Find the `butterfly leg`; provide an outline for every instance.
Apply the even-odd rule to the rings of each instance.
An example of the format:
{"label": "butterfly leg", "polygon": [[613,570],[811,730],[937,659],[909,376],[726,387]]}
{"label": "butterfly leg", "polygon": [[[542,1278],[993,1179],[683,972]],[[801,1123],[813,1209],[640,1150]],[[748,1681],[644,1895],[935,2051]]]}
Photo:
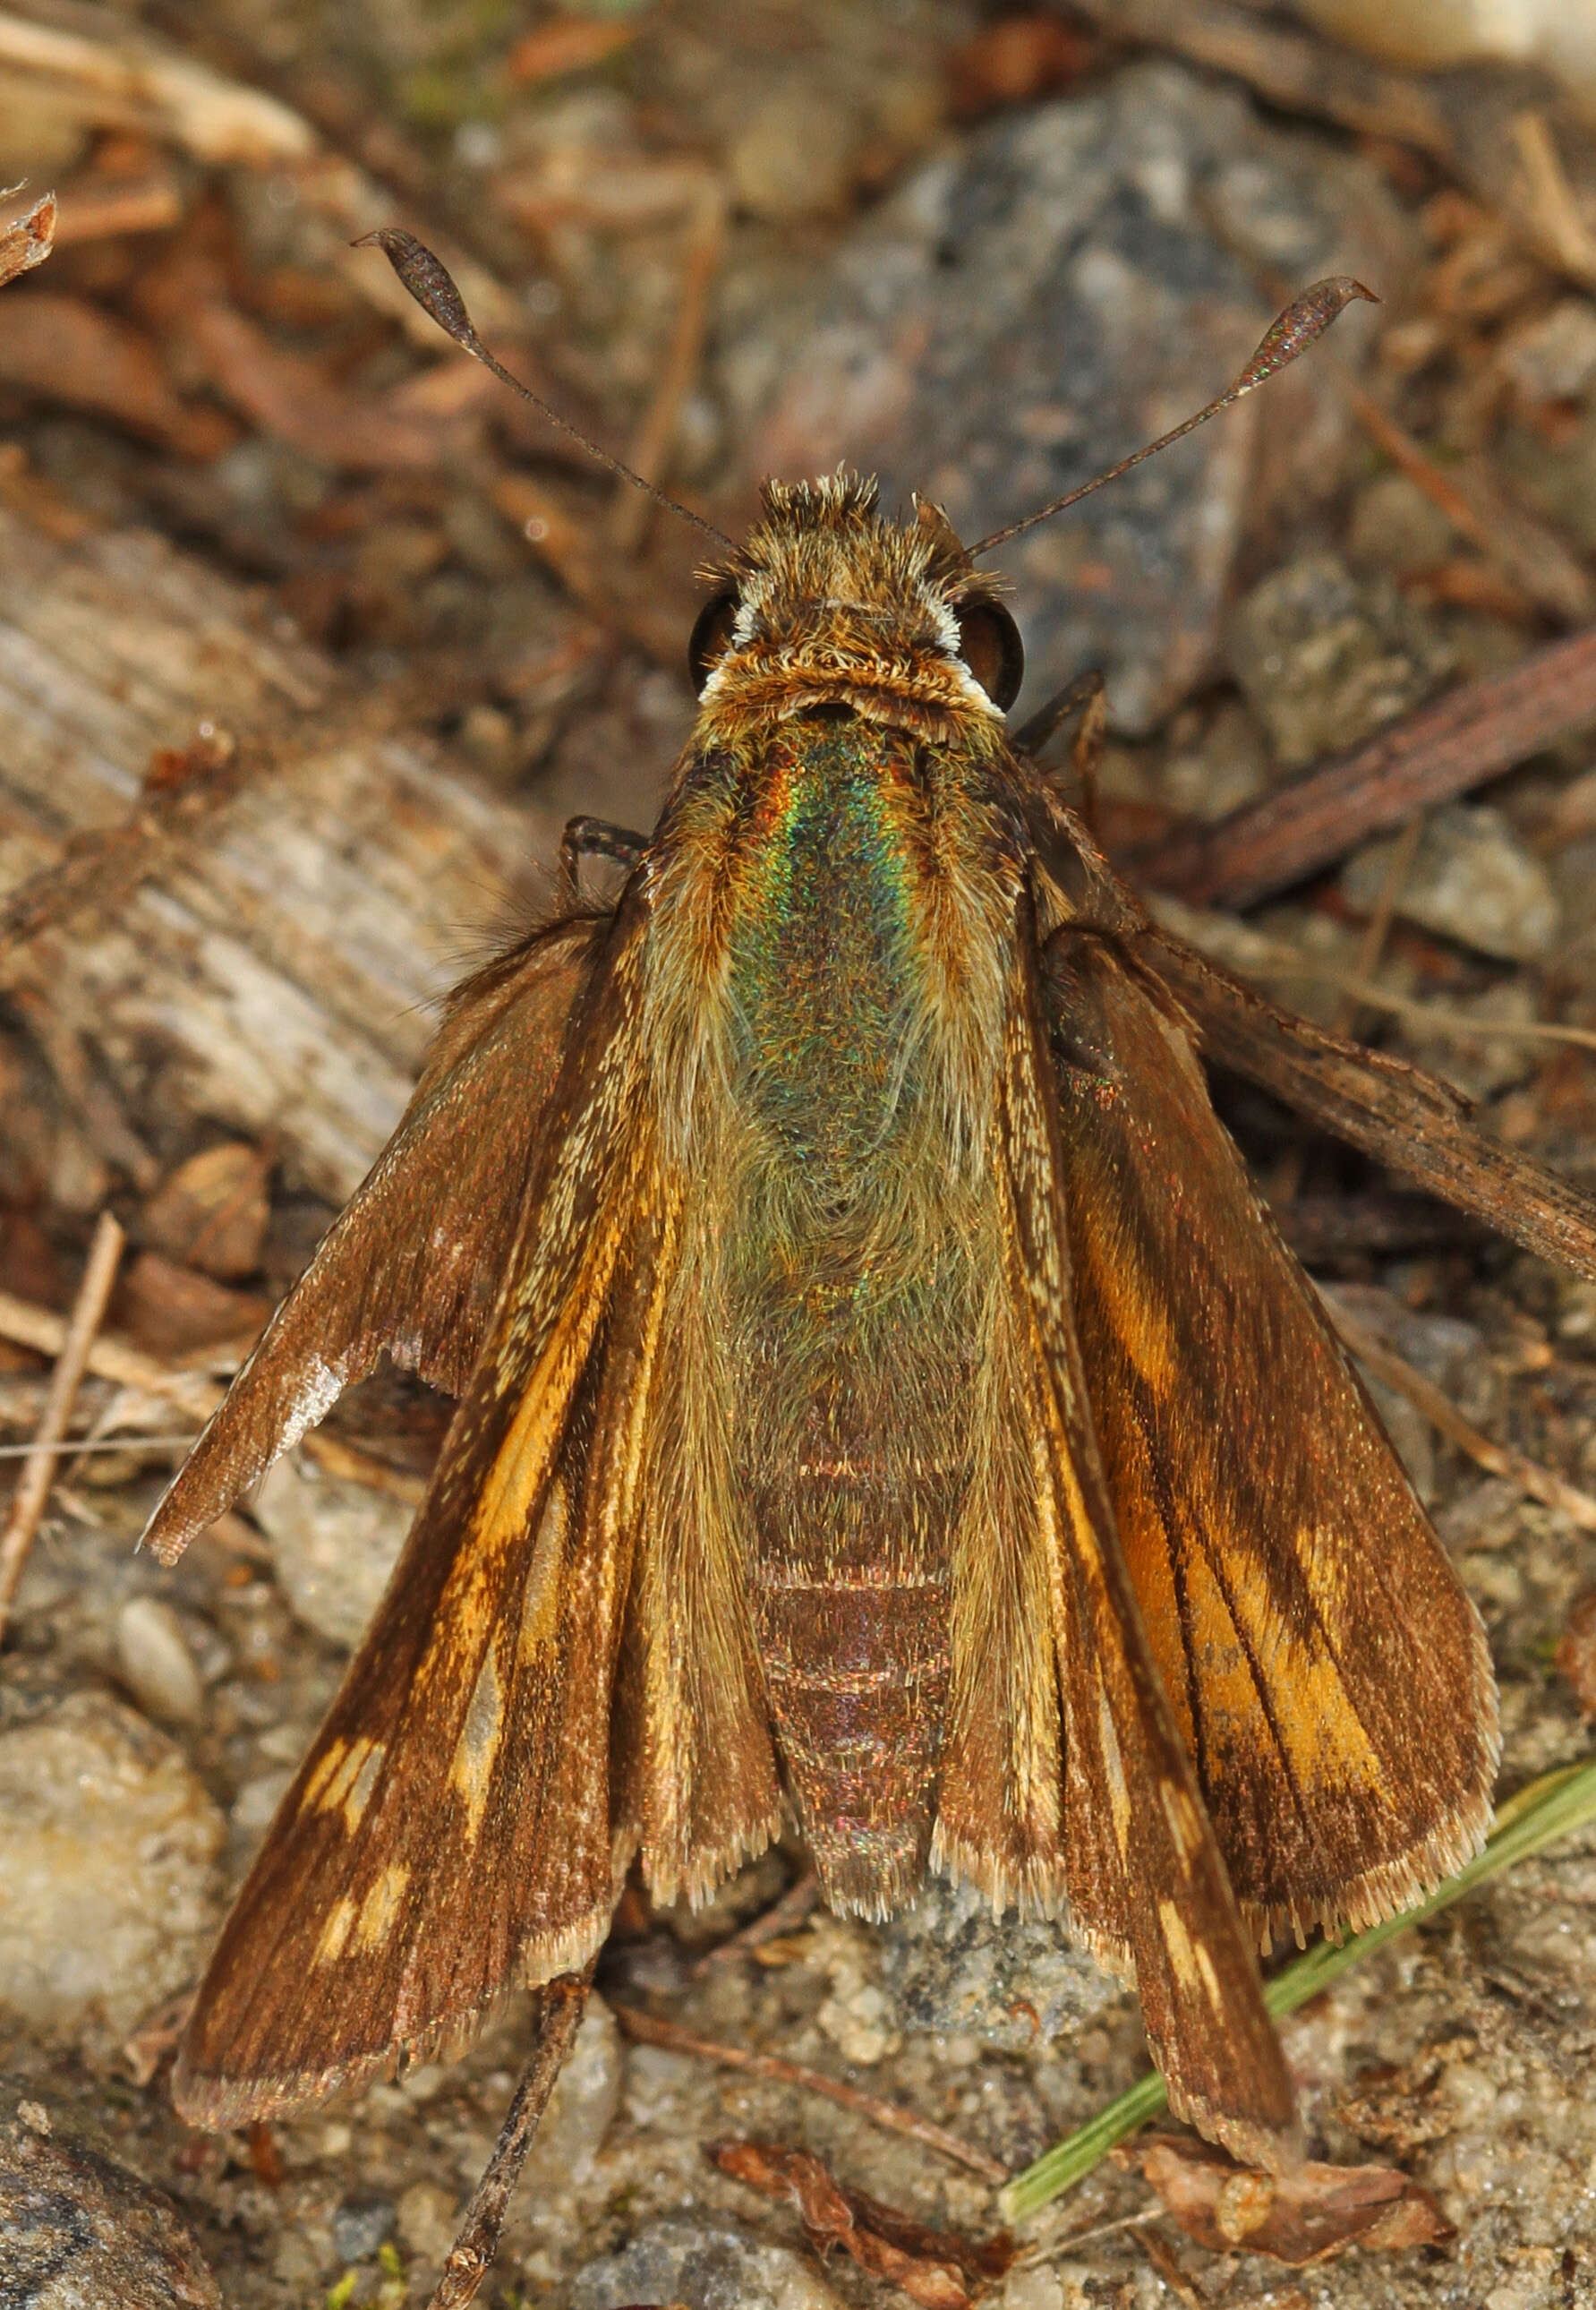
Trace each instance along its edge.
{"label": "butterfly leg", "polygon": [[510,2198],[553,2088],[573,2046],[585,2010],[592,1974],[591,1966],[583,1973],[559,1976],[541,1992],[535,2045],[514,2097],[489,2165],[475,2190],[429,2310],[463,2310],[473,2300],[496,2254]]}
{"label": "butterfly leg", "polygon": [[1102,672],[1094,669],[1079,675],[1045,703],[1013,736],[1015,751],[1036,757],[1071,716],[1079,712],[1080,719],[1071,750],[1071,768],[1076,782],[1078,812],[1090,831],[1096,836],[1097,786],[1106,723],[1106,693]]}
{"label": "butterfly leg", "polygon": [[595,817],[582,815],[568,820],[561,838],[559,854],[562,895],[573,905],[580,896],[580,862],[584,856],[603,857],[629,869],[637,864],[647,846],[648,837]]}

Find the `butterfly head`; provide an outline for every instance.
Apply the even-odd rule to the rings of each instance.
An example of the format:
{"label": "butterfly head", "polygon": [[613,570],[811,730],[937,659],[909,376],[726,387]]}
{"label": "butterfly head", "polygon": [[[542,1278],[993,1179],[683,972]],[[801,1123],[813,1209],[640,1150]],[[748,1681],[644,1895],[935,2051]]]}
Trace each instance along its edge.
{"label": "butterfly head", "polygon": [[991,577],[977,571],[940,508],[916,499],[915,518],[900,525],[879,513],[875,480],[843,473],[810,482],[765,484],[762,516],[739,551],[707,574],[713,590],[692,631],[689,664],[707,718],[723,725],[748,718],[784,718],[826,705],[841,705],[873,720],[898,724],[946,739],[958,725],[999,726],[1019,686],[1024,657],[1019,636]]}

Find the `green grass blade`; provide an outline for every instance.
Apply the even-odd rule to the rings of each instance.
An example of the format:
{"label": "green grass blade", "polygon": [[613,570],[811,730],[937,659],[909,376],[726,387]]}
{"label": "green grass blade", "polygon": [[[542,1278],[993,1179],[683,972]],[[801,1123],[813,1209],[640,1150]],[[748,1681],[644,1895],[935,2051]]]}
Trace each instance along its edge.
{"label": "green grass blade", "polygon": [[[1462,1871],[1414,1907],[1340,1942],[1320,1941],[1265,1984],[1265,2003],[1277,2019],[1299,2008],[1351,1967],[1401,1933],[1444,1911],[1476,1888],[1562,1837],[1596,1819],[1596,1757],[1535,1780],[1499,1808],[1485,1847]],[[1012,2179],[998,2195],[1003,2219],[1018,2222],[1080,2182],[1117,2144],[1167,2106],[1163,2080],[1150,2071],[1088,2123]]]}

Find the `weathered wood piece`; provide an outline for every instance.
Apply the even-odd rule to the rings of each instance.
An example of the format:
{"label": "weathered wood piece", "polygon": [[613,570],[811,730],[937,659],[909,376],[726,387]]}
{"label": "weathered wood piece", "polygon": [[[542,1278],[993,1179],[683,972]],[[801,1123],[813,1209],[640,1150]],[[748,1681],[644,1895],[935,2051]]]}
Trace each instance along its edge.
{"label": "weathered wood piece", "polygon": [[[0,961],[4,987],[37,1002],[103,1066],[133,1127],[157,1147],[176,1121],[203,1116],[255,1137],[270,1132],[292,1179],[340,1202],[351,1191],[395,1125],[431,1033],[430,1004],[456,979],[515,894],[534,890],[536,862],[552,858],[558,830],[533,810],[491,796],[406,733],[383,698],[357,695],[329,661],[273,627],[246,590],[149,534],[109,531],[53,535],[0,507],[0,913],[20,887],[148,812],[152,848],[130,859],[121,838],[99,846],[115,867],[103,886],[64,873],[68,905]],[[164,812],[150,805],[144,782],[154,756],[224,742],[230,733],[248,755],[209,812]]]}

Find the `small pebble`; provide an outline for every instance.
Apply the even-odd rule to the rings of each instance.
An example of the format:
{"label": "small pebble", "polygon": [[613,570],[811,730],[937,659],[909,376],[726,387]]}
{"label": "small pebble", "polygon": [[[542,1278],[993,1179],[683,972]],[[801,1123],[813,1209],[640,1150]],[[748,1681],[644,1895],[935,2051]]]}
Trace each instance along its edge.
{"label": "small pebble", "polygon": [[1496,366],[1510,378],[1523,400],[1532,404],[1583,399],[1596,385],[1596,310],[1586,297],[1566,297],[1540,317],[1509,333],[1496,353]]}
{"label": "small pebble", "polygon": [[[1397,915],[1484,954],[1507,960],[1528,961],[1542,959],[1557,945],[1562,914],[1550,876],[1542,862],[1525,848],[1500,812],[1487,806],[1458,803],[1436,810],[1427,819],[1414,860],[1395,899]],[[1393,843],[1383,840],[1364,844],[1348,859],[1340,877],[1341,891],[1355,908],[1372,912],[1384,890]]]}
{"label": "small pebble", "polygon": [[165,1723],[195,1724],[204,1714],[204,1687],[180,1620],[170,1607],[155,1597],[134,1596],[124,1604],[117,1620],[115,1642],[117,1665],[121,1677],[145,1714]]}
{"label": "small pebble", "polygon": [[118,2030],[129,2030],[160,2002],[194,1978],[218,1912],[215,1863],[226,1832],[221,1813],[170,1741],[137,1715],[99,1693],[72,1695],[48,1715],[0,1734],[0,2004],[25,2017],[34,2028],[65,2033],[96,2013]]}
{"label": "small pebble", "polygon": [[841,2302],[811,2261],[783,2247],[763,2245],[739,2224],[724,2217],[705,2214],[696,2219],[669,2218],[645,2229],[620,2251],[588,2263],[576,2277],[568,2294],[569,2310],[629,2310],[629,2306],[648,2303],[688,2306],[686,2310],[844,2310]]}
{"label": "small pebble", "polygon": [[1510,486],[1566,535],[1587,551],[1596,548],[1596,409],[1587,408],[1573,433],[1548,437],[1541,428],[1526,422],[1510,423],[1504,429],[1495,449],[1496,462]]}
{"label": "small pebble", "polygon": [[730,150],[726,164],[737,206],[763,220],[784,221],[833,213],[844,207],[866,126],[862,117],[840,103],[817,104],[815,91],[801,83],[775,89],[757,105]]}
{"label": "small pebble", "polygon": [[816,2023],[848,2062],[863,2067],[873,2066],[898,2049],[902,2041],[889,1995],[872,1976],[875,1969],[877,1946],[873,1935],[822,1913],[814,1919],[809,1937],[812,1961],[825,1967],[831,1991],[816,2013]]}
{"label": "small pebble", "polygon": [[333,2236],[337,2252],[344,2262],[353,2263],[371,2259],[394,2231],[397,2209],[386,2198],[344,2201],[334,2211],[332,2218]]}
{"label": "small pebble", "polygon": [[399,2197],[396,2209],[396,2224],[399,2239],[408,2254],[431,2264],[441,2264],[452,2246],[464,2210],[463,2201],[435,2183],[422,2181],[411,2184]]}
{"label": "small pebble", "polygon": [[403,1502],[360,1484],[329,1476],[298,1454],[288,1454],[269,1471],[256,1496],[253,1512],[270,1541],[276,1576],[296,1616],[334,1643],[351,1649],[360,1639],[380,1598],[408,1529],[412,1513]]}
{"label": "small pebble", "polygon": [[1162,796],[1174,811],[1213,821],[1260,795],[1269,785],[1268,751],[1256,721],[1238,700],[1224,703],[1195,747],[1177,744],[1161,772]]}
{"label": "small pebble", "polygon": [[1407,474],[1387,471],[1375,476],[1357,496],[1348,537],[1348,557],[1355,568],[1401,576],[1434,568],[1457,552],[1456,534],[1448,518]]}
{"label": "small pebble", "polygon": [[1000,2299],[1002,2310],[1066,2310],[1066,2297],[1063,2283],[1053,2270],[1045,2267],[1011,2270],[1005,2280]]}
{"label": "small pebble", "polygon": [[1436,691],[1454,668],[1454,647],[1438,623],[1404,599],[1385,578],[1357,579],[1337,553],[1321,551],[1305,554],[1272,573],[1248,595],[1230,621],[1227,640],[1230,670],[1270,734],[1279,760],[1286,768],[1300,768],[1354,746],[1383,725],[1412,710]]}

